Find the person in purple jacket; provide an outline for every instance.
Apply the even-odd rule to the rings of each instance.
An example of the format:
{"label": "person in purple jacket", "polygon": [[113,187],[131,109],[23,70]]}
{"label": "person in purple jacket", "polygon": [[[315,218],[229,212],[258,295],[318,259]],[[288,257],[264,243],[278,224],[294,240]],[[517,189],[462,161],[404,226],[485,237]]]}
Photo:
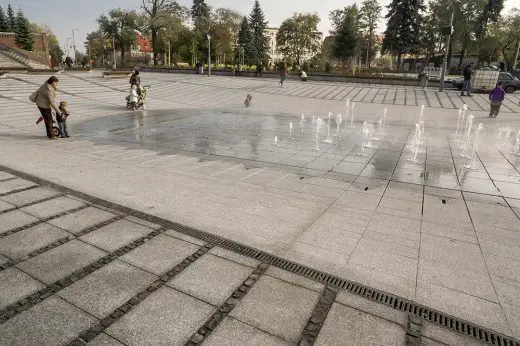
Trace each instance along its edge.
{"label": "person in purple jacket", "polygon": [[491,106],[489,117],[492,118],[496,118],[498,114],[503,101],[505,97],[505,91],[502,86],[502,82],[498,82],[496,86],[491,92],[489,96]]}

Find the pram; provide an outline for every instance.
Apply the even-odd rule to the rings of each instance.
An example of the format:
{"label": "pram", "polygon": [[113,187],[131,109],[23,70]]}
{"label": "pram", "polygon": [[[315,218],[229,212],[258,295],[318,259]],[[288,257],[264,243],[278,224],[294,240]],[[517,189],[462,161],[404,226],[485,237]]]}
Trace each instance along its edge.
{"label": "pram", "polygon": [[146,110],[147,106],[146,102],[147,96],[147,92],[150,88],[150,86],[136,86],[135,94],[133,94],[134,92],[133,86],[132,85],[131,93],[125,99],[127,102],[127,108],[135,111],[136,110],[143,109],[141,110]]}

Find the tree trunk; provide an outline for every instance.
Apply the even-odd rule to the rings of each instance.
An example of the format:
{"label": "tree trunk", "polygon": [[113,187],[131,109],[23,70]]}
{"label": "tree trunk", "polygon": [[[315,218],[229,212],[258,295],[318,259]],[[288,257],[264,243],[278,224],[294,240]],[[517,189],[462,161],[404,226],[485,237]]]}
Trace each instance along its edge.
{"label": "tree trunk", "polygon": [[452,39],[450,40],[450,44],[448,48],[447,64],[447,68],[446,75],[448,75],[451,68],[451,61],[453,53],[453,48],[455,41],[452,36]]}
{"label": "tree trunk", "polygon": [[156,42],[157,30],[153,28],[152,27],[151,33],[152,31],[152,40],[153,58],[153,64],[155,68],[157,65],[157,46]]}
{"label": "tree trunk", "polygon": [[371,51],[372,43],[371,41],[373,36],[373,32],[371,29],[369,35],[368,39],[368,43],[367,60],[367,66],[369,70],[371,66]]}
{"label": "tree trunk", "polygon": [[397,60],[396,69],[398,74],[400,72],[401,64],[402,57],[401,54],[403,53],[399,52],[397,56]]}
{"label": "tree trunk", "polygon": [[461,54],[460,59],[459,57],[458,69],[462,69],[461,68],[463,64],[463,60],[465,56],[466,52],[466,49],[463,49],[460,54]]}
{"label": "tree trunk", "polygon": [[123,66],[124,66],[124,61],[125,51],[121,46],[121,56],[120,54],[121,60],[120,65]]}

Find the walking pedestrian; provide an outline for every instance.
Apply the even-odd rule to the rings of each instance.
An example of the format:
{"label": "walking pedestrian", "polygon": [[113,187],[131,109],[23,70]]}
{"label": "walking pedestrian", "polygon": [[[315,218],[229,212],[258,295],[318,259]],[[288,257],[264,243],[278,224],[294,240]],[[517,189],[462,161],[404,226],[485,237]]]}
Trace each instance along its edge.
{"label": "walking pedestrian", "polygon": [[43,85],[30,96],[30,100],[36,103],[37,106],[45,123],[46,132],[48,139],[58,139],[53,133],[53,126],[52,109],[54,109],[57,117],[61,117],[61,113],[59,109],[56,104],[56,93],[58,86],[59,81],[57,77],[51,76]]}
{"label": "walking pedestrian", "polygon": [[280,78],[280,86],[283,87],[283,84],[287,76],[288,72],[287,64],[285,58],[284,60],[280,62],[279,68]]}
{"label": "walking pedestrian", "polygon": [[500,110],[502,103],[505,98],[505,89],[504,91],[502,82],[498,82],[496,86],[491,92],[489,96],[490,102],[490,112],[489,117],[492,118],[496,118]]}
{"label": "walking pedestrian", "polygon": [[461,96],[465,96],[464,93],[466,90],[467,96],[471,96],[472,86],[473,65],[473,61],[469,64],[465,66],[463,73],[464,79],[464,84],[461,92]]}
{"label": "walking pedestrian", "polygon": [[263,75],[263,66],[262,62],[258,62],[256,67],[255,76],[256,77],[260,76],[261,78]]}

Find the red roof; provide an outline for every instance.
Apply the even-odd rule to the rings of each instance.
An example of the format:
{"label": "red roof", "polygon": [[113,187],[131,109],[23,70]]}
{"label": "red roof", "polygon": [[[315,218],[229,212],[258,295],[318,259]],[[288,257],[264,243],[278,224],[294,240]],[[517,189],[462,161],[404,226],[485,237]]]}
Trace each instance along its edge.
{"label": "red roof", "polygon": [[140,53],[141,52],[152,53],[153,51],[153,49],[150,40],[147,39],[141,35],[141,33],[136,30],[135,32],[136,36],[136,43],[139,48]]}

